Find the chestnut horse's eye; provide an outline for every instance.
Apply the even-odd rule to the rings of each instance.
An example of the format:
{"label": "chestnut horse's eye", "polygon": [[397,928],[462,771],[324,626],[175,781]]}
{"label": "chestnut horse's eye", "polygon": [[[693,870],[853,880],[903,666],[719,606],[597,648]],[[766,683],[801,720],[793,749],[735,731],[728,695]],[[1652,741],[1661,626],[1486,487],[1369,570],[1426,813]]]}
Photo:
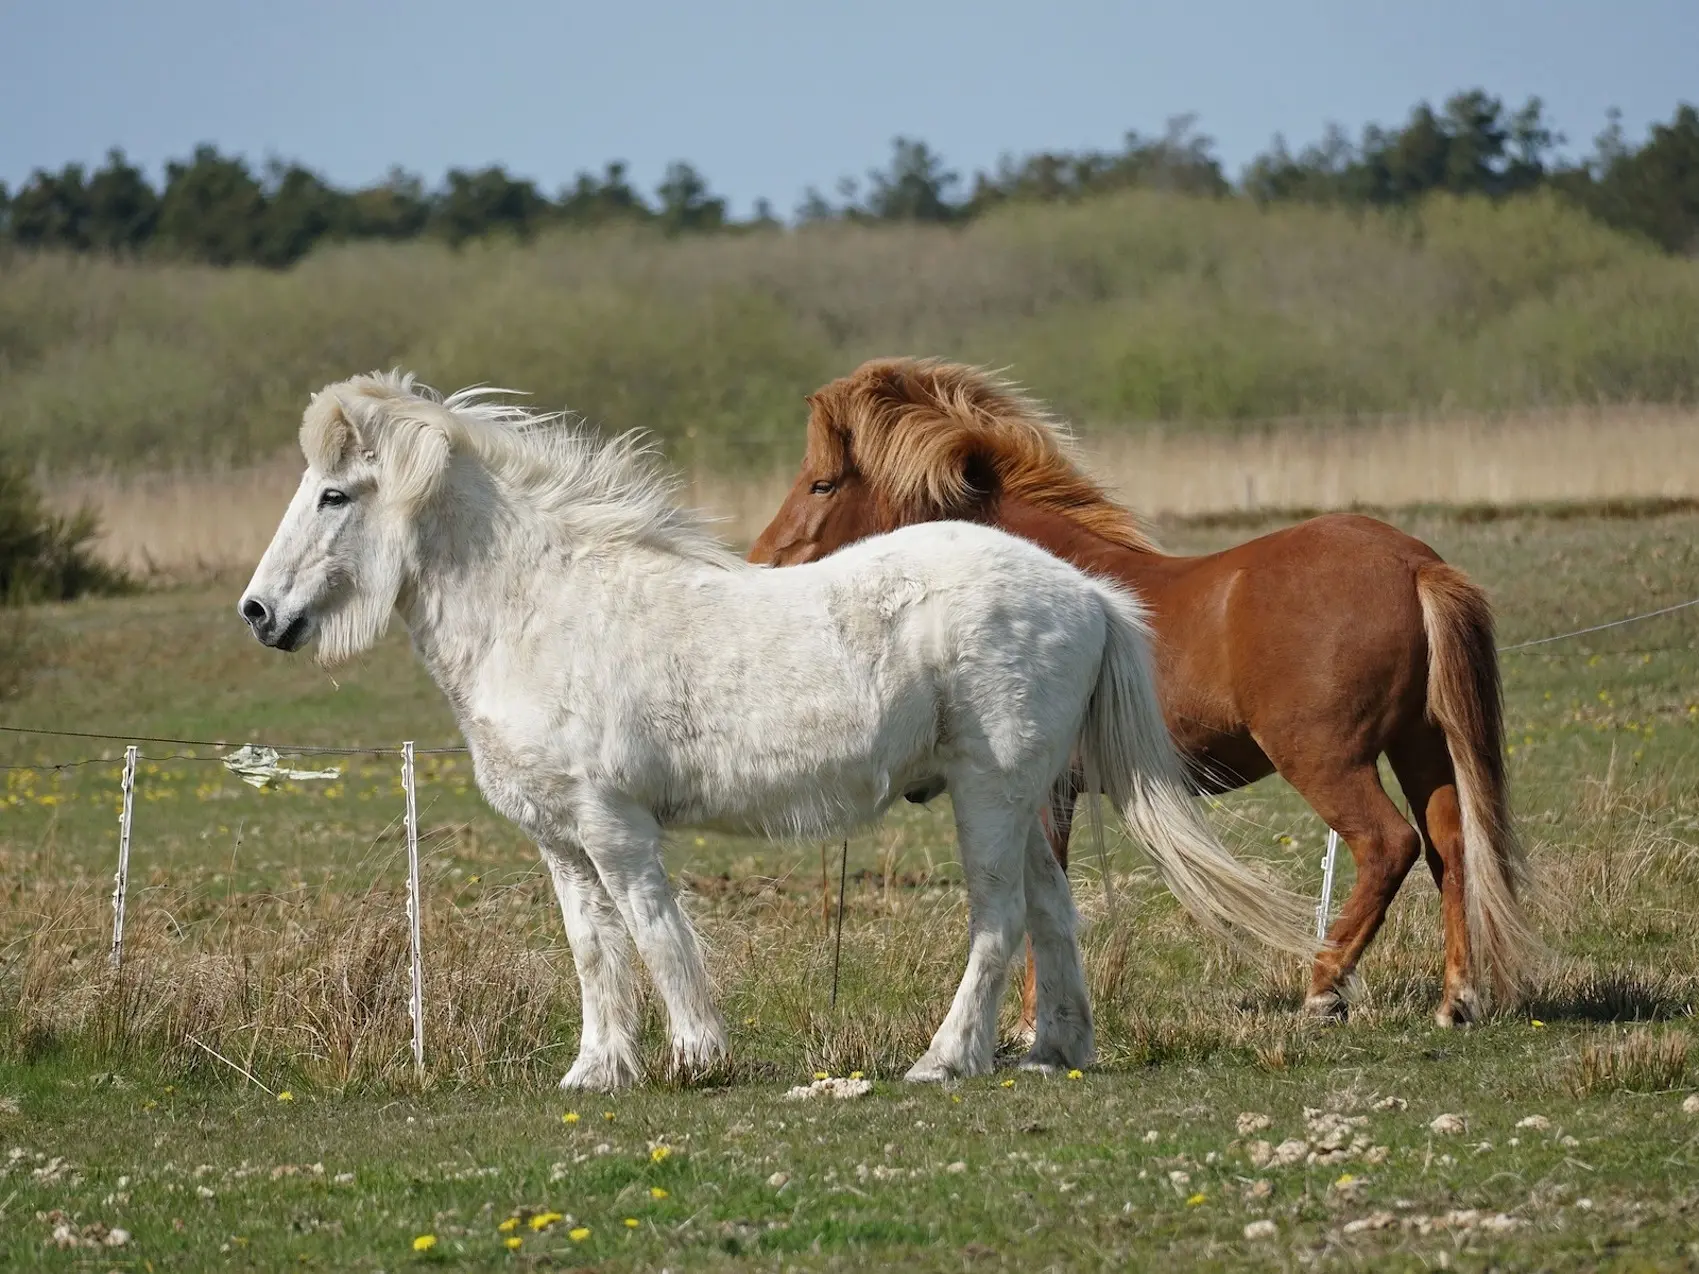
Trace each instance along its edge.
{"label": "chestnut horse's eye", "polygon": [[833,480],[822,479],[813,482],[810,489],[812,494],[821,495],[831,494],[835,490],[836,484]]}

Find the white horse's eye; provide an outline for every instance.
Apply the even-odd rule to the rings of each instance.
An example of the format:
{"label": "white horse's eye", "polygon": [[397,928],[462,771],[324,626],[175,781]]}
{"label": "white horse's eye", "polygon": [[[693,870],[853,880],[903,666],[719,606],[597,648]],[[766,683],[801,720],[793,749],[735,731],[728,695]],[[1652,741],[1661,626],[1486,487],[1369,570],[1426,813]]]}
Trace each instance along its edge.
{"label": "white horse's eye", "polygon": [[318,501],[318,509],[323,510],[329,508],[341,507],[349,502],[349,496],[344,492],[334,488],[326,488],[321,494]]}

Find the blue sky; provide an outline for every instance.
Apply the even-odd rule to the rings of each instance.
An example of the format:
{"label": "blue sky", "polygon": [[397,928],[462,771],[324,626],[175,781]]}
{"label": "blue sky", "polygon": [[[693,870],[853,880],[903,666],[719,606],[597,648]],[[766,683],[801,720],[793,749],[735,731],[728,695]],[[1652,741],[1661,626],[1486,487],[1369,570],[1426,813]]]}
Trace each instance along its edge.
{"label": "blue sky", "polygon": [[1614,104],[1633,139],[1699,93],[1699,0],[1501,0],[1280,4],[1219,0],[1153,5],[1102,0],[861,0],[857,3],[609,0],[594,5],[523,0],[337,0],[0,1],[0,179],[15,186],[35,167],[97,161],[115,144],[152,172],[206,140],[259,160],[271,154],[302,160],[340,185],[373,182],[398,163],[436,182],[449,167],[501,162],[552,192],[577,172],[622,157],[640,186],[651,190],[669,159],[693,161],[741,213],[763,194],[787,214],[811,183],[830,193],[838,178],[882,163],[897,133],[927,139],[964,177],[1007,151],[1115,146],[1128,128],[1158,133],[1169,115],[1195,111],[1232,175],[1280,131],[1295,145],[1317,138],[1325,123],[1400,122],[1414,102],[1478,84],[1516,104],[1537,93],[1575,149],[1586,149]]}

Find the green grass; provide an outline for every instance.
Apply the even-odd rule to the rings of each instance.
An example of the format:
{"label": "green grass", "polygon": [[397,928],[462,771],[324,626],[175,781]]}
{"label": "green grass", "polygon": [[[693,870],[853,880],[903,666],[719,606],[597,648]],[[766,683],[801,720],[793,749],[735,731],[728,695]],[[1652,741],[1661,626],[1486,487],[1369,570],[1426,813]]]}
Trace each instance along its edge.
{"label": "green grass", "polygon": [[831,226],[733,237],[665,239],[621,229],[546,237],[532,244],[368,244],[325,249],[286,273],[17,254],[0,257],[0,412],[9,442],[56,470],[203,465],[273,453],[290,442],[308,389],[374,367],[405,365],[445,390],[476,381],[531,391],[545,408],[569,406],[602,423],[653,430],[685,470],[731,472],[792,459],[802,396],[866,357],[918,350],[1006,366],[1066,416],[1094,429],[1141,421],[1208,422],[1367,413],[1486,411],[1627,402],[1690,403],[1699,384],[1699,263],[1669,258],[1545,197],[1496,204],[1440,199],[1397,215],[1252,205],[1141,192],[1069,206],[1009,207],[963,228]]}
{"label": "green grass", "polygon": [[[341,779],[260,794],[222,771],[206,749],[144,769],[136,816],[127,969],[116,979],[105,968],[120,745],[24,736],[0,741],[0,765],[109,757],[59,774],[8,770],[0,818],[0,1150],[0,1260],[10,1268],[417,1267],[775,1268],[1240,1267],[1686,1268],[1699,1258],[1699,1120],[1680,1109],[1699,1077],[1690,1045],[1699,971],[1699,617],[1690,611],[1505,661],[1515,804],[1545,890],[1536,915],[1558,956],[1527,1009],[1457,1034],[1430,1025],[1439,984],[1438,913],[1428,879],[1414,874],[1364,967],[1365,995],[1348,1026],[1326,1028],[1300,1018],[1301,970],[1261,965],[1200,938],[1120,841],[1111,840],[1118,908],[1106,913],[1091,852],[1075,867],[1103,1064],[1078,1080],[996,1076],[940,1091],[901,1084],[959,977],[964,921],[946,809],[913,810],[854,840],[841,1000],[830,1011],[831,933],[821,914],[820,849],[682,834],[669,851],[710,949],[736,1052],[721,1076],[602,1099],[555,1093],[576,1035],[577,990],[551,895],[529,847],[468,789],[464,758],[430,759],[420,789],[426,872],[429,1075],[411,1078],[395,759],[351,758]],[[232,615],[236,584],[75,603],[34,613],[50,662],[0,721],[214,739],[381,745],[454,743],[447,712],[398,637],[335,678],[251,644]],[[1509,643],[1675,602],[1699,593],[1699,514],[1638,508],[1631,517],[1393,515],[1490,588]],[[1215,819],[1230,843],[1313,890],[1324,831],[1291,792],[1275,780],[1224,799]],[[1343,1159],[1259,1167],[1257,1141],[1328,1144],[1305,1110],[1352,1118]],[[873,1078],[872,1096],[839,1104],[784,1100],[818,1068]],[[55,1248],[56,1226],[125,1228],[122,1249]],[[1171,547],[1197,550],[1243,537],[1252,527],[1163,527]],[[499,1222],[549,1211],[564,1218],[506,1251]],[[665,1037],[651,1007],[645,1041],[658,1062]],[[1244,1226],[1267,1218],[1277,1236],[1247,1241]],[[1240,1133],[1240,1113],[1267,1114],[1270,1126]],[[1467,1126],[1450,1135],[1429,1126],[1448,1112]]]}

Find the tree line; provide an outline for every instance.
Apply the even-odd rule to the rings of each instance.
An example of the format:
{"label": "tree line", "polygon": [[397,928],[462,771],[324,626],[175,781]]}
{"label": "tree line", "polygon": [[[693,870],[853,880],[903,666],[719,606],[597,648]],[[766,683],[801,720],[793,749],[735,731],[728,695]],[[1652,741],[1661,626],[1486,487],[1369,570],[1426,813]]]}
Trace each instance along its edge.
{"label": "tree line", "polygon": [[[1193,116],[1175,117],[1160,136],[1128,132],[1119,150],[1046,152],[1004,160],[967,182],[923,141],[898,137],[885,168],[839,182],[834,198],[810,188],[796,212],[797,221],[962,223],[1002,204],[1078,200],[1129,188],[1170,190],[1195,196],[1385,208],[1409,205],[1436,191],[1500,199],[1549,188],[1608,223],[1678,253],[1699,252],[1699,111],[1684,103],[1637,147],[1626,138],[1614,111],[1588,154],[1569,162],[1558,157],[1566,139],[1552,128],[1537,97],[1515,108],[1479,89],[1455,94],[1437,109],[1423,102],[1400,127],[1367,126],[1356,140],[1335,126],[1295,155],[1280,137],[1231,182]],[[528,237],[550,227],[585,227],[617,222],[647,225],[668,233],[746,232],[779,225],[768,201],[758,201],[753,218],[735,221],[703,175],[687,162],[672,163],[652,196],[635,189],[619,161],[578,177],[552,196],[500,166],[452,170],[435,189],[399,168],[368,188],[340,190],[300,163],[273,160],[257,171],[244,159],[201,145],[189,160],[170,162],[158,187],[116,148],[93,172],[71,163],[56,172],[38,170],[15,192],[0,183],[0,241],[28,248],[176,257],[218,264],[290,265],[322,242],[434,237],[453,245],[494,234]]]}

